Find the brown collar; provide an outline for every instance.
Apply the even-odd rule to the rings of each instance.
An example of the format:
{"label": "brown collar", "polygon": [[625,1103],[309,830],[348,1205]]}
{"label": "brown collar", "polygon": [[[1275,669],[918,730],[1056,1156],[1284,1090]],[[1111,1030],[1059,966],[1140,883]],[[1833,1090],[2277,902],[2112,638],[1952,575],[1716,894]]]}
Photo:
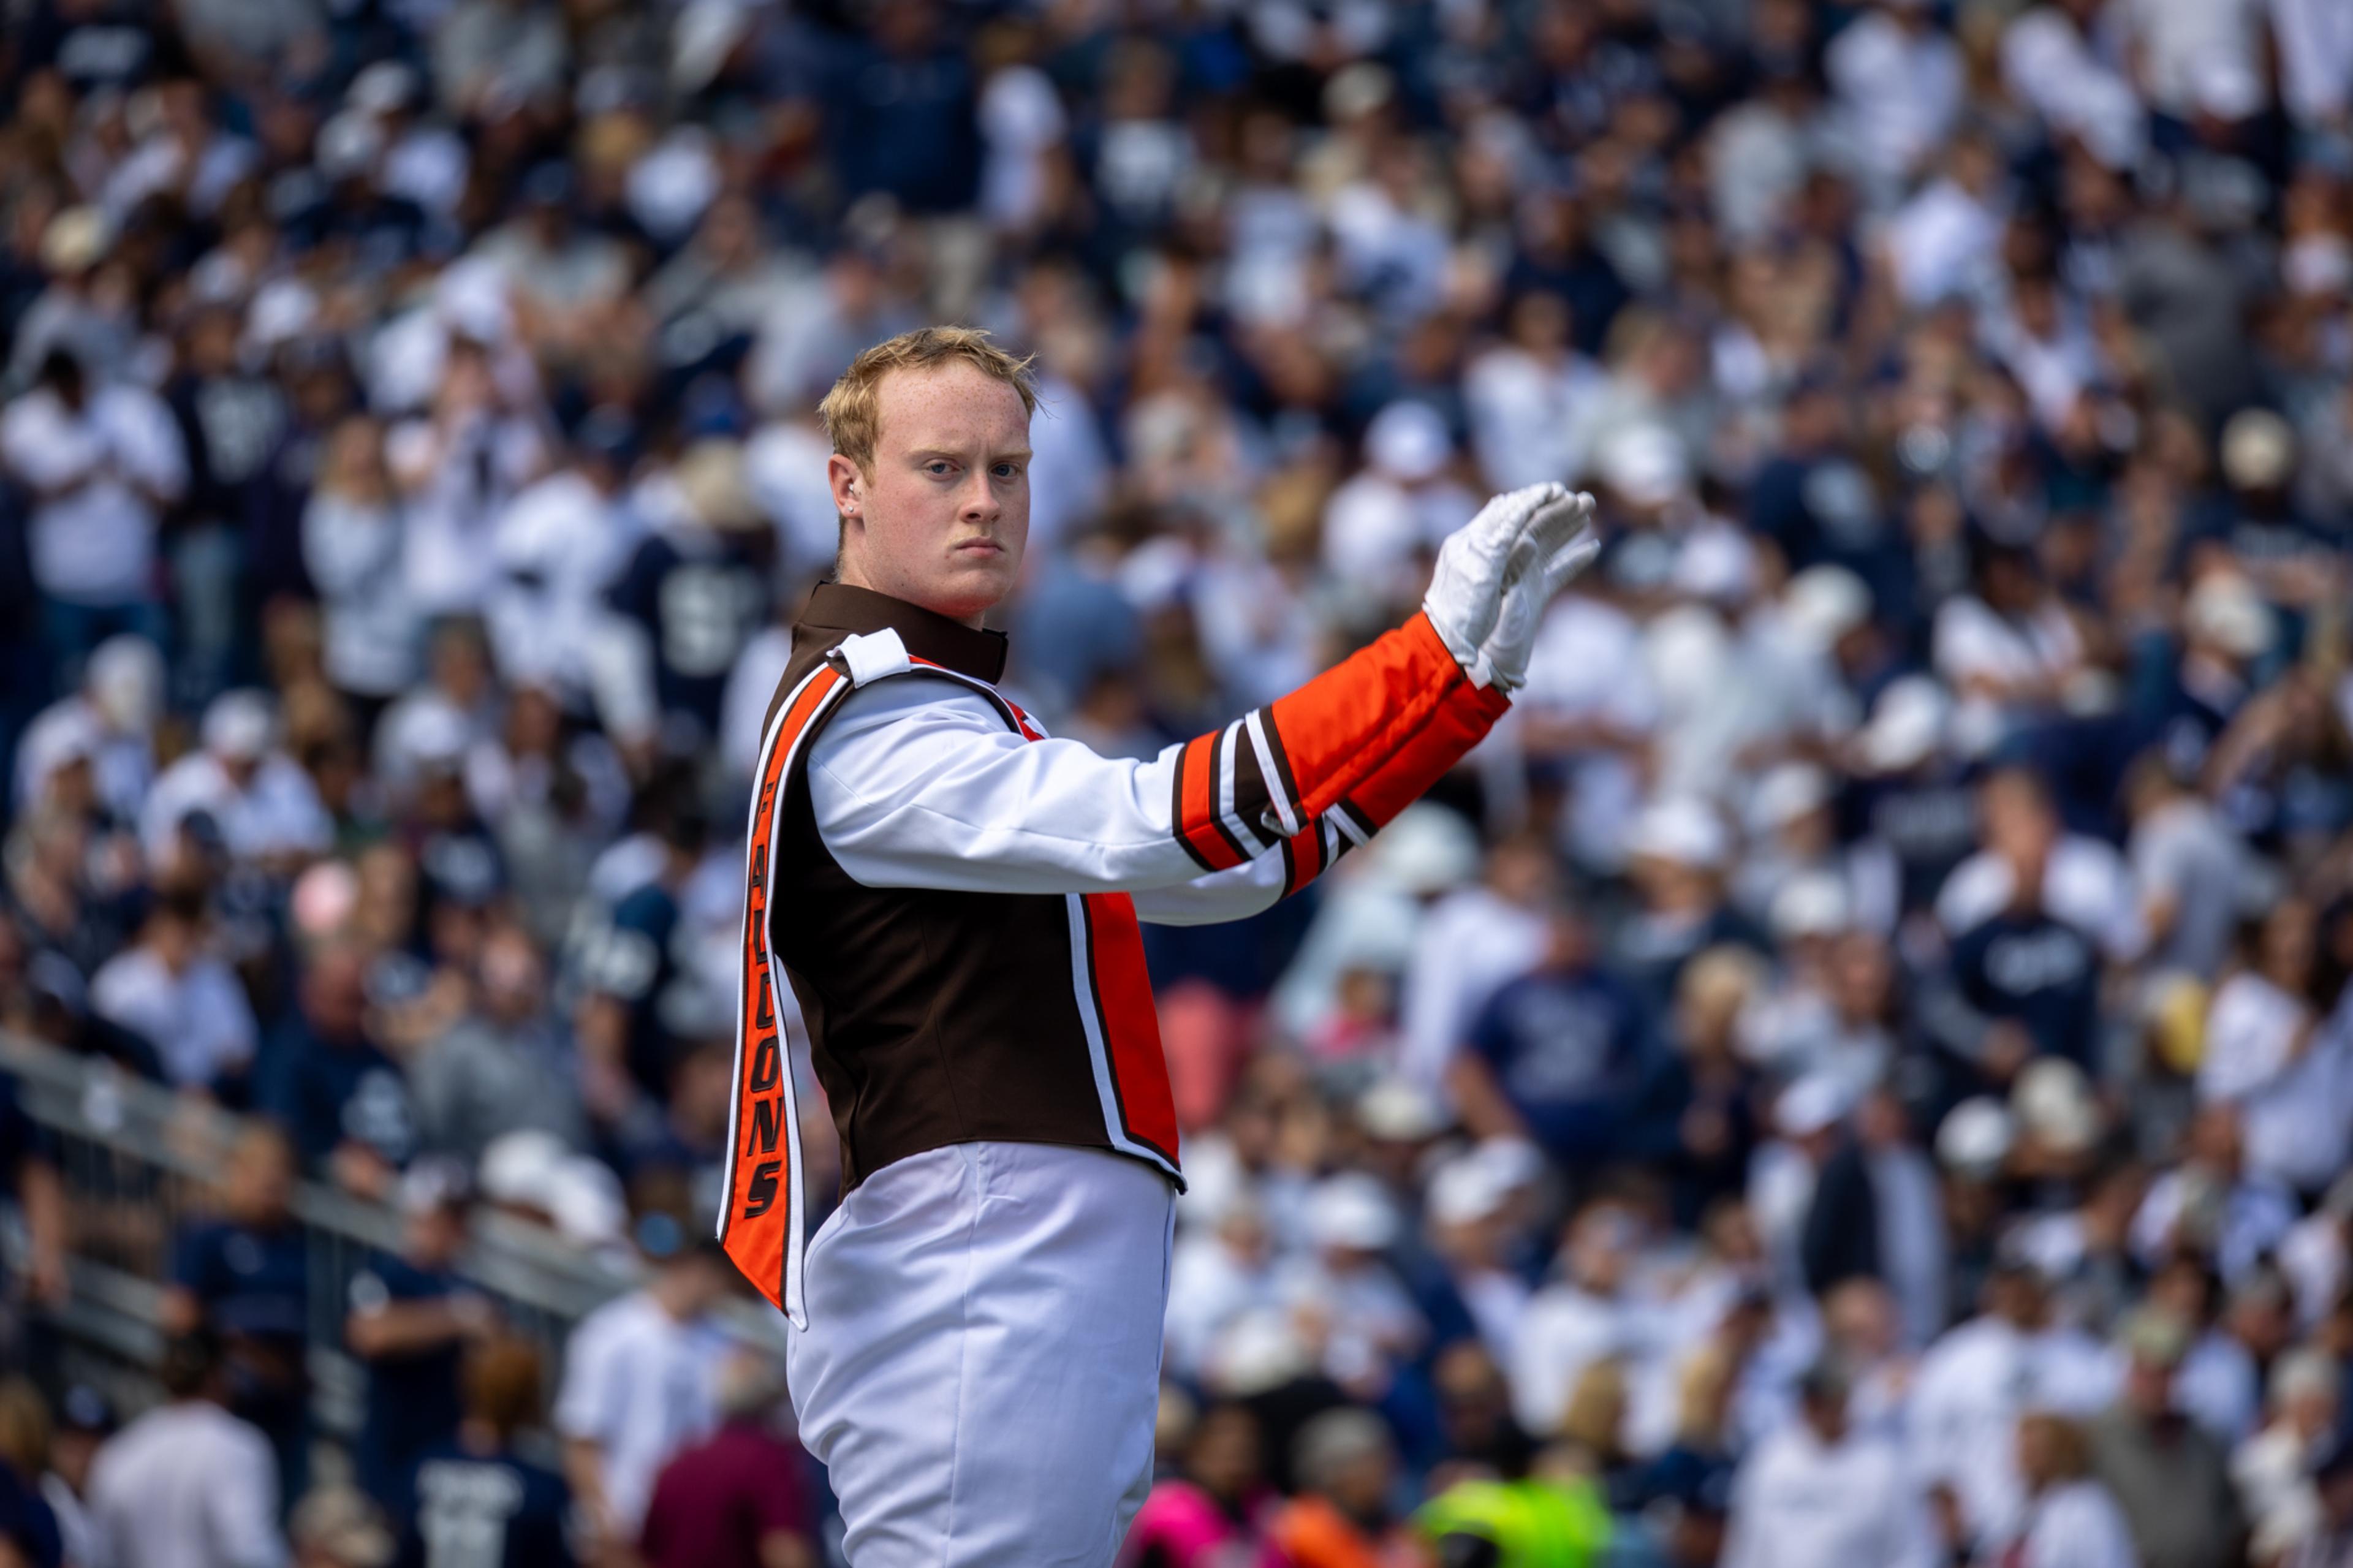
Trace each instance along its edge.
{"label": "brown collar", "polygon": [[910,655],[993,684],[1000,679],[1008,657],[1008,639],[1002,632],[974,628],[905,601],[873,591],[836,583],[821,583],[814,590],[800,619],[801,625],[828,632],[864,635],[890,628],[897,633]]}

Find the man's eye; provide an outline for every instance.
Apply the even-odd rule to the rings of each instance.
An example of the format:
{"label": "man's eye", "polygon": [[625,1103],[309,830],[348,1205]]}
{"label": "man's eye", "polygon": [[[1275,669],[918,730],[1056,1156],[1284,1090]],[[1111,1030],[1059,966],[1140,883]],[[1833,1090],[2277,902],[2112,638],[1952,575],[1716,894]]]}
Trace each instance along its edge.
{"label": "man's eye", "polygon": [[925,466],[926,471],[936,475],[946,473],[949,469],[949,465],[943,461],[934,461]]}
{"label": "man's eye", "polygon": [[999,478],[1009,479],[1018,476],[1020,471],[1017,464],[1007,463],[997,465],[997,472]]}

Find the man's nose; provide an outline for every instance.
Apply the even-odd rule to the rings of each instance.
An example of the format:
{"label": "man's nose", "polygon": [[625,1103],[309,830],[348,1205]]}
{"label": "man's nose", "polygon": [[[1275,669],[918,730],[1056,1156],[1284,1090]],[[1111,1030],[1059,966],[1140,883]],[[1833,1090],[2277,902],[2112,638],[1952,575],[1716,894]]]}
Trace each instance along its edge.
{"label": "man's nose", "polygon": [[994,518],[1002,508],[986,468],[975,470],[968,479],[960,497],[960,515],[971,521],[985,521]]}

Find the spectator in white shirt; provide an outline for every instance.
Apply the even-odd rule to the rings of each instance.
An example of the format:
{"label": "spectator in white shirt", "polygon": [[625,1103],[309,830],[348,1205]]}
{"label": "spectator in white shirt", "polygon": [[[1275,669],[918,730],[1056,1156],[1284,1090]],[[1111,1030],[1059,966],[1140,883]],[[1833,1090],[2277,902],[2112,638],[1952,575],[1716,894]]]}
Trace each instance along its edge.
{"label": "spectator in white shirt", "polygon": [[153,1046],[168,1079],[180,1088],[206,1089],[248,1067],[258,1042],[258,1025],[243,986],[229,965],[206,947],[206,914],[200,895],[173,894],[157,901],[136,942],[98,969],[90,991],[96,1014],[142,1037]]}
{"label": "spectator in white shirt", "polygon": [[403,571],[403,518],[385,460],[383,427],[372,418],[355,416],[339,426],[328,439],[319,478],[302,518],[303,561],[322,599],[324,670],[332,685],[374,710],[406,689],[417,675],[423,624],[407,596]]}
{"label": "spectator in white shirt", "polygon": [[2269,1381],[2270,1421],[2240,1445],[2232,1458],[2232,1474],[2253,1531],[2251,1554],[2256,1562],[2273,1562],[2318,1527],[2321,1507],[2310,1469],[2337,1431],[2341,1373],[2334,1356],[2308,1345],[2289,1352],[2273,1364]]}
{"label": "spectator in white shirt", "polygon": [[1997,1559],[2005,1568],[2139,1568],[2126,1520],[2106,1489],[2091,1476],[2090,1449],[2082,1427],[2063,1416],[2045,1411],[2027,1413],[2018,1423],[2016,1445],[2019,1468],[2028,1494],[2025,1516],[2013,1544]]}
{"label": "spectator in white shirt", "polygon": [[1824,70],[1842,111],[1854,158],[1885,192],[1892,192],[1945,142],[1961,109],[1965,85],[1963,58],[1952,37],[1934,23],[1928,0],[1880,0],[1880,4],[1841,31],[1824,54]]}
{"label": "spectator in white shirt", "polygon": [[288,1559],[280,1529],[277,1470],[268,1440],[259,1429],[227,1413],[226,1371],[217,1343],[208,1331],[199,1331],[170,1342],[158,1371],[169,1401],[130,1424],[100,1448],[91,1467],[87,1494],[97,1559],[86,1568],[280,1568]]}
{"label": "spectator in white shirt", "polygon": [[1565,1250],[1565,1279],[1538,1291],[1522,1313],[1509,1367],[1515,1416],[1530,1434],[1543,1439],[1558,1432],[1581,1377],[1589,1367],[1608,1359],[1639,1360],[1665,1325],[1647,1317],[1632,1296],[1629,1276],[1634,1265],[1641,1225],[1631,1211],[1615,1201],[1600,1200],[1589,1205],[1572,1224]]}
{"label": "spectator in white shirt", "polygon": [[2029,1408],[2087,1417],[2111,1401],[2117,1386],[2118,1365],[2107,1347],[2084,1333],[2053,1322],[2049,1289],[2040,1275],[2013,1258],[2003,1258],[1985,1287],[1983,1314],[1947,1332],[1924,1355],[1907,1407],[1909,1458],[1915,1474],[1955,1512],[1959,1538],[1989,1544],[2010,1539],[2021,1527],[2025,1500],[2015,1441],[2015,1422]]}
{"label": "spectator in white shirt", "polygon": [[256,690],[225,692],[207,708],[202,726],[202,748],[181,758],[156,779],[141,820],[141,842],[152,864],[169,865],[178,854],[181,829],[195,814],[207,814],[223,847],[236,859],[286,865],[330,847],[334,827],[308,773],[273,745],[276,720],[267,698]]}
{"label": "spectator in white shirt", "polygon": [[2243,966],[2217,989],[2209,1013],[2197,1082],[2200,1101],[2235,1105],[2243,1122],[2248,1169],[2316,1197],[2346,1163],[2353,1139],[2353,1040],[2335,1009],[2336,997],[2315,993],[2319,975],[2316,945],[2316,913],[2307,900],[2290,898],[2278,902],[2251,935]]}
{"label": "spectator in white shirt", "polygon": [[1533,970],[1545,954],[1550,929],[1546,910],[1556,884],[1551,861],[1541,840],[1509,839],[1489,852],[1481,882],[1439,900],[1430,910],[1418,934],[1400,993],[1401,1070],[1409,1080],[1426,1089],[1439,1089],[1482,1008],[1504,984]]}
{"label": "spectator in white shirt", "polygon": [[1800,1416],[1761,1442],[1742,1462],[1735,1481],[1722,1568],[1926,1568],[1938,1560],[1928,1514],[1894,1445],[1883,1438],[1851,1430],[1848,1420],[1851,1378],[1843,1366],[1828,1361],[1810,1369],[1801,1383]]}
{"label": "spectator in white shirt", "polygon": [[727,1291],[732,1266],[713,1244],[691,1243],[673,1235],[648,1285],[597,1310],[579,1324],[567,1346],[565,1376],[554,1412],[554,1425],[564,1443],[565,1470],[596,1541],[623,1547],[635,1541],[657,1477],[669,1459],[717,1427],[716,1380],[728,1343],[708,1314]]}
{"label": "spectator in white shirt", "polygon": [[90,761],[96,802],[121,823],[135,822],[155,770],[151,731],[161,707],[164,676],[162,656],[146,637],[126,632],[108,639],[91,652],[80,690],[49,706],[28,726],[18,745],[16,803],[21,812],[42,802],[50,773],[78,759]]}
{"label": "spectator in white shirt", "polygon": [[2179,1256],[2189,1254],[2210,1260],[2227,1283],[2236,1284],[2281,1245],[2295,1225],[2298,1211],[2292,1194],[2275,1180],[2245,1170],[2242,1121],[2234,1106],[2212,1101],[2200,1110],[2188,1131],[2186,1158],[2153,1183],[2131,1225],[2133,1248],[2144,1267],[2153,1269]]}
{"label": "spectator in white shirt", "polygon": [[0,414],[0,467],[34,493],[27,539],[33,577],[42,595],[51,645],[60,658],[76,658],[110,632],[134,628],[159,637],[162,626],[153,596],[156,535],[161,512],[182,496],[187,482],[185,448],[170,412],[152,392],[125,382],[91,389],[84,365],[71,352],[58,348],[43,358],[34,386]]}

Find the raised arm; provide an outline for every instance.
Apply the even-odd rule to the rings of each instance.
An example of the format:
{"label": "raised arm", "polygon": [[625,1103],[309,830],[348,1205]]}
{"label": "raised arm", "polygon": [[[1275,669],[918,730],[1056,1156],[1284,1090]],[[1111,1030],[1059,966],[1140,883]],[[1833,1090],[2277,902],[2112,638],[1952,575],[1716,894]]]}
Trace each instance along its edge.
{"label": "raised arm", "polygon": [[[1445,544],[1425,607],[1406,623],[1291,694],[1147,762],[1103,758],[1075,742],[1035,738],[1016,729],[996,697],[975,687],[943,695],[936,677],[877,680],[852,694],[813,747],[807,773],[818,825],[828,848],[851,876],[868,884],[1008,892],[1125,891],[1150,894],[1193,886],[1198,919],[1231,919],[1303,885],[1348,845],[1361,841],[1426,789],[1486,733],[1519,681],[1544,601],[1596,552],[1585,528],[1591,503],[1552,485],[1500,496]],[[1187,919],[1181,896],[1154,899],[1146,918]]]}

